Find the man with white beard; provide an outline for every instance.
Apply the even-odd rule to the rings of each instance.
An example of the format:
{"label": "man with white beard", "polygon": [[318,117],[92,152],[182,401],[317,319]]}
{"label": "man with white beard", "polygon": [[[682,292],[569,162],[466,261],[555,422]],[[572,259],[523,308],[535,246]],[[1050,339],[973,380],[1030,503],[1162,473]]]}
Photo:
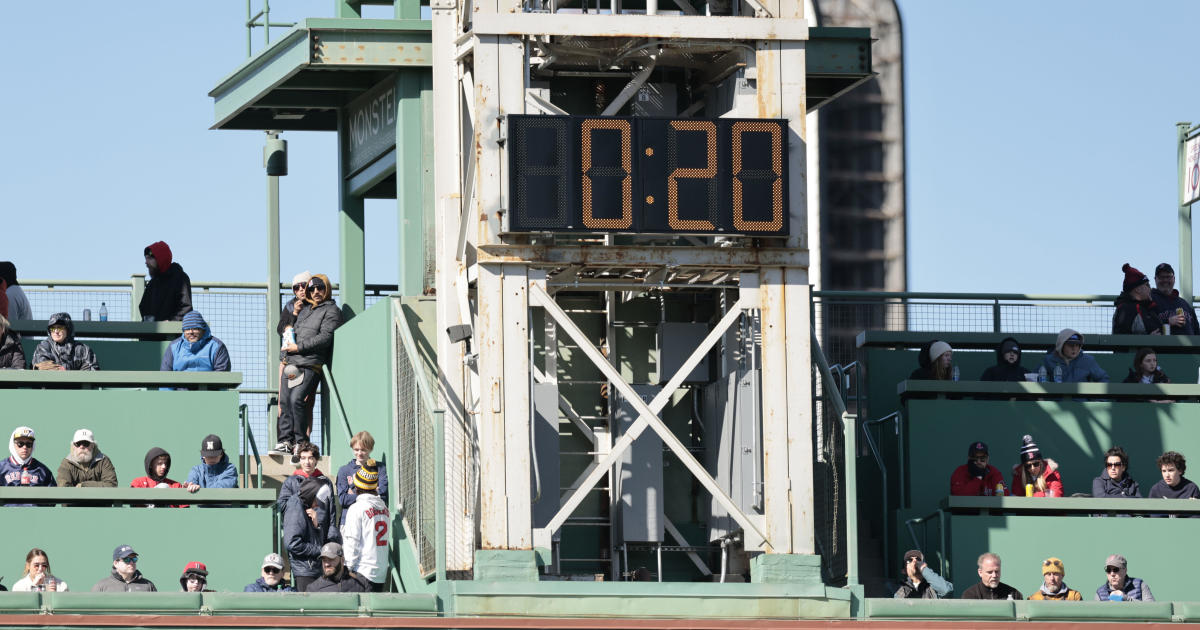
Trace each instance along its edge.
{"label": "man with white beard", "polygon": [[93,432],[87,429],[80,429],[76,431],[69,447],[70,453],[60,464],[57,476],[59,487],[116,487],[118,482],[114,467],[110,458],[100,451],[95,441]]}

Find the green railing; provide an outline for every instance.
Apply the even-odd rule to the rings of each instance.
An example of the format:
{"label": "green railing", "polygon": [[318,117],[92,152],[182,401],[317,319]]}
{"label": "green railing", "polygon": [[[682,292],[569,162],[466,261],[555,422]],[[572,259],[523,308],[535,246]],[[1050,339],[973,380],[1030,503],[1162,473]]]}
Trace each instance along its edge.
{"label": "green railing", "polygon": [[257,478],[255,488],[262,488],[262,463],[259,451],[253,433],[249,428],[248,423],[247,405],[243,403],[239,405],[239,418],[242,436],[242,447],[239,455],[243,479],[242,488],[249,487],[249,476],[248,465],[251,452],[256,465]]}
{"label": "green railing", "polygon": [[[820,399],[832,405],[834,415],[839,419],[843,435],[843,458],[840,466],[830,465],[833,477],[840,475],[845,479],[841,497],[834,496],[827,507],[835,512],[840,503],[844,501],[845,511],[845,535],[843,540],[846,562],[846,578],[848,586],[858,586],[858,537],[856,451],[856,416],[848,412],[845,403],[845,393],[837,388],[842,379],[836,379],[823,353],[814,330],[812,334],[812,352],[826,394]],[[838,520],[835,516],[824,525],[829,529],[836,529]],[[832,562],[822,553],[823,564],[828,567]],[[836,532],[827,532],[829,539]]]}

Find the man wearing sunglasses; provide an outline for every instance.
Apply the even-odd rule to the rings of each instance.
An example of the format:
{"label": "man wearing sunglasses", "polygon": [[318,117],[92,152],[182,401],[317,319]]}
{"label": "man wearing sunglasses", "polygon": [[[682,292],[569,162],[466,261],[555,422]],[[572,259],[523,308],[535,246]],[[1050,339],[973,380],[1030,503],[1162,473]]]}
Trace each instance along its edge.
{"label": "man wearing sunglasses", "polygon": [[98,582],[92,587],[91,592],[120,592],[157,591],[155,585],[143,576],[137,568],[138,555],[130,545],[120,545],[113,551],[113,565],[111,574]]}
{"label": "man wearing sunglasses", "polygon": [[269,553],[263,560],[260,577],[254,582],[244,587],[244,592],[296,592],[283,577],[283,559],[279,554]]}
{"label": "man wearing sunglasses", "polygon": [[281,412],[277,423],[278,449],[280,445],[292,447],[292,463],[299,463],[299,454],[295,446],[308,440],[310,416],[306,417],[306,399],[314,394],[320,378],[320,369],[331,360],[334,342],[334,330],[342,324],[343,318],[341,312],[331,297],[331,284],[324,274],[315,274],[308,282],[303,306],[299,309],[293,329],[294,340],[283,346],[281,359],[286,365],[283,373],[287,383],[281,387],[282,395],[280,400]]}
{"label": "man wearing sunglasses", "polygon": [[33,457],[35,445],[35,432],[31,427],[21,426],[16,428],[10,436],[9,445],[10,456],[0,462],[0,475],[3,486],[51,486],[55,485],[54,477],[46,465]]}
{"label": "man wearing sunglasses", "polygon": [[[282,349],[295,341],[294,328],[298,313],[306,305],[305,298],[307,291],[307,286],[312,277],[312,273],[306,270],[293,277],[291,288],[293,295],[282,307],[277,327]],[[281,352],[281,359],[279,368],[280,380],[279,400],[283,400],[284,391],[287,387],[287,380],[282,376],[286,363],[286,353]],[[291,453],[294,446],[281,435],[273,451]],[[311,426],[312,421],[313,397],[309,396],[305,401],[305,426]],[[281,405],[278,409],[278,414],[282,416],[283,410]]]}
{"label": "man wearing sunglasses", "polygon": [[60,464],[58,471],[58,487],[117,487],[118,481],[112,460],[100,451],[91,430],[83,428],[76,431],[69,447],[70,453]]}
{"label": "man wearing sunglasses", "polygon": [[1108,556],[1105,566],[1107,582],[1097,589],[1095,599],[1099,601],[1155,601],[1148,585],[1139,578],[1128,576],[1126,559],[1122,555],[1115,554]]}

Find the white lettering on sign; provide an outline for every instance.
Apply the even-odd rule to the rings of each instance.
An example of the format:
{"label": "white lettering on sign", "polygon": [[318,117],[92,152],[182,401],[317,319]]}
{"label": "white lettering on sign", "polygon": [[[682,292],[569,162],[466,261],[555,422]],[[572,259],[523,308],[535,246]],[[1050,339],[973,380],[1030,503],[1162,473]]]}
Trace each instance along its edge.
{"label": "white lettering on sign", "polygon": [[383,130],[395,129],[396,101],[395,87],[393,87],[374,98],[362,108],[352,113],[349,120],[350,132],[350,146],[351,152],[357,150],[370,141]]}
{"label": "white lettering on sign", "polygon": [[1185,147],[1184,165],[1182,187],[1182,205],[1188,205],[1200,199],[1200,135],[1186,142]]}

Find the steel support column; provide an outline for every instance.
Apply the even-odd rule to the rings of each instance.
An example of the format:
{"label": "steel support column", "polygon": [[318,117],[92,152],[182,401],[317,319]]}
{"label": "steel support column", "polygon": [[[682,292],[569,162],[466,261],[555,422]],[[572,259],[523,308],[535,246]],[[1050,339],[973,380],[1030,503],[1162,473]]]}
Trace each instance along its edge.
{"label": "steel support column", "polygon": [[[354,195],[350,190],[348,181],[341,175],[347,171],[344,162],[346,158],[343,152],[339,152],[338,186],[339,194],[338,228],[339,240],[339,282],[342,307],[348,318],[365,310],[365,247],[364,226],[365,220],[363,199]],[[343,137],[348,132],[339,116],[338,138]]]}

